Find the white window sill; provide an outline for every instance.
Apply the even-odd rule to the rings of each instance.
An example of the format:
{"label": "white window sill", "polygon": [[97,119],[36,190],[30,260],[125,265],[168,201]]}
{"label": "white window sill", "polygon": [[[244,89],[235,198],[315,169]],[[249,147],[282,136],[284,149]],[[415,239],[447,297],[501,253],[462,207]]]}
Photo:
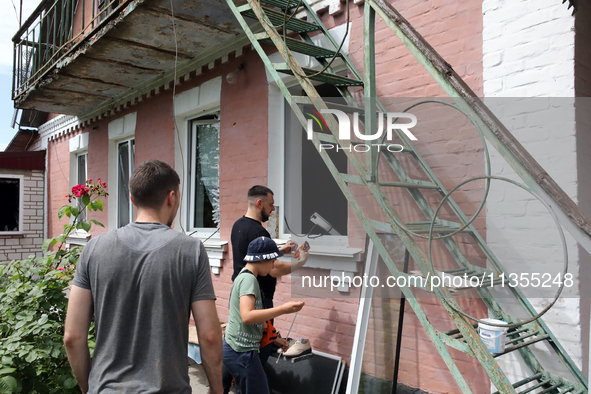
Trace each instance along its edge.
{"label": "white window sill", "polygon": [[[363,250],[359,248],[351,248],[347,246],[338,245],[310,243],[309,258],[303,268],[309,268],[344,271],[352,273],[357,273],[357,264],[361,259],[361,254]],[[279,259],[287,261],[294,260],[291,255],[288,255]],[[278,245],[283,245],[286,241],[282,239],[276,241]],[[301,240],[297,243],[301,245]]]}
{"label": "white window sill", "polygon": [[227,251],[228,247],[228,241],[224,241],[217,239],[210,239],[206,241],[205,240],[204,244],[207,254],[208,254],[209,264],[214,274],[220,274],[220,269],[223,265],[224,255]]}
{"label": "white window sill", "polygon": [[66,244],[69,245],[82,245],[82,246],[86,245],[91,238],[92,237],[91,233],[89,233],[83,230],[79,229],[75,231],[69,234],[69,235],[66,239]]}

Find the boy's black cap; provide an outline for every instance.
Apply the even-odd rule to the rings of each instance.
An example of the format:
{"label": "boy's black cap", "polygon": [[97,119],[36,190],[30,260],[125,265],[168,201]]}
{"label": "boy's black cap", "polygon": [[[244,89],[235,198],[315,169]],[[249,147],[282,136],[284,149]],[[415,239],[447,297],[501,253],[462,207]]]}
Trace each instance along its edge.
{"label": "boy's black cap", "polygon": [[248,245],[248,249],[244,261],[249,262],[255,262],[262,261],[273,260],[284,255],[279,251],[279,250],[275,242],[271,238],[265,237],[260,237],[255,239]]}

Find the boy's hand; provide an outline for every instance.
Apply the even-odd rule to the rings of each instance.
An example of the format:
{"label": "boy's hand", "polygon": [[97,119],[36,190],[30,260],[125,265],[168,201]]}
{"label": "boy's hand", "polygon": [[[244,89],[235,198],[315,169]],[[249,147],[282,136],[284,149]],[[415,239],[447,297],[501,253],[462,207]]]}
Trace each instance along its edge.
{"label": "boy's hand", "polygon": [[289,342],[285,339],[281,338],[277,338],[274,342],[275,345],[279,347],[283,350],[283,352],[287,351],[289,347]]}
{"label": "boy's hand", "polygon": [[305,251],[299,251],[299,256],[298,261],[303,262],[304,265],[307,260],[308,260],[309,256],[309,252]]}
{"label": "boy's hand", "polygon": [[285,314],[287,314],[292,313],[300,311],[305,304],[303,301],[297,301],[299,302],[294,301],[290,301],[282,305],[283,310],[284,308]]}

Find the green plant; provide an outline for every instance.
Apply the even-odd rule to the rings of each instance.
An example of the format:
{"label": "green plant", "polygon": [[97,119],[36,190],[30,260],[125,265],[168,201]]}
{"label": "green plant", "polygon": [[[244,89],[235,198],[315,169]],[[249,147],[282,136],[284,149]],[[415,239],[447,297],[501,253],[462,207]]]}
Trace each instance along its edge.
{"label": "green plant", "polygon": [[[106,196],[106,183],[94,183],[89,179],[85,185],[76,185],[67,197],[71,203],[74,198],[78,206],[63,205],[59,211],[59,218],[66,216],[72,219],[72,223],[64,226],[64,234],[44,241],[42,248],[45,255],[41,257],[31,256],[25,260],[12,261],[6,265],[0,265],[0,357],[0,393],[80,393],[79,388],[68,363],[63,340],[64,326],[67,304],[67,289],[73,277],[75,269],[82,247],[77,246],[67,249],[63,248],[68,235],[76,229],[91,230],[92,223],[103,226],[100,222],[92,219],[88,221],[77,221],[83,211],[103,210],[103,203],[97,198]],[[89,346],[94,349],[94,328],[92,325],[89,335]],[[55,245],[59,243],[56,251],[47,251],[51,245]]]}

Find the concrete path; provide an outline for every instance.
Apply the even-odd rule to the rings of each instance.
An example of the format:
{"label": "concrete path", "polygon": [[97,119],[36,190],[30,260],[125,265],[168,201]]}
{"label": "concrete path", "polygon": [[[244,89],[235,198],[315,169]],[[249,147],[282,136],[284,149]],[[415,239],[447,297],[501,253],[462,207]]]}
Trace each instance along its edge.
{"label": "concrete path", "polygon": [[[189,362],[189,372],[190,382],[192,389],[192,394],[207,394],[209,388],[207,379],[202,365],[195,363],[192,359],[188,358]],[[229,393],[234,393],[234,389],[233,387]]]}

